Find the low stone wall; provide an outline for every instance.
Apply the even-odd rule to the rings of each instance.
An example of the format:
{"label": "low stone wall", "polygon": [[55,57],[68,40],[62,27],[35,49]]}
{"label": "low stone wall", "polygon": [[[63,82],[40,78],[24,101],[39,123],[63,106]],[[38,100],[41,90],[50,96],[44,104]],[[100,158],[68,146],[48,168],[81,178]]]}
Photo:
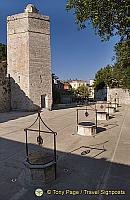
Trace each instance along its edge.
{"label": "low stone wall", "polygon": [[111,88],[109,88],[107,92],[107,99],[109,102],[110,98],[114,101],[114,100],[116,97],[116,95],[119,99],[119,104],[121,104],[130,105],[130,90],[126,89],[116,88],[109,89]]}

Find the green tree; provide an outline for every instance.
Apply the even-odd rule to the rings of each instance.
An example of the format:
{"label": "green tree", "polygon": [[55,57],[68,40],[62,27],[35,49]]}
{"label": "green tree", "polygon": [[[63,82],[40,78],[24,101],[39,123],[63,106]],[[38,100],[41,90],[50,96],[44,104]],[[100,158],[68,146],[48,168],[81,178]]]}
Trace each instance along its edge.
{"label": "green tree", "polygon": [[77,94],[84,98],[88,98],[90,93],[89,90],[88,86],[82,85],[80,86],[76,89],[76,94]]}
{"label": "green tree", "polygon": [[129,0],[68,0],[66,5],[66,9],[69,10],[73,10],[75,15],[76,21],[76,22],[79,26],[81,29],[86,27],[87,23],[85,22],[89,21],[92,25],[95,30],[95,31],[103,40],[107,40],[112,36],[117,34],[122,37],[129,36],[130,34],[129,29],[130,23],[130,19],[129,4],[130,4]]}
{"label": "green tree", "polygon": [[5,45],[1,43],[0,44],[0,62],[8,60],[7,59],[7,49],[6,45]]}
{"label": "green tree", "polygon": [[94,84],[97,89],[103,88],[104,86],[115,87],[119,87],[126,88],[130,89],[130,39],[126,39],[126,40],[120,42],[115,45],[115,62],[114,66],[110,66],[108,65],[104,68],[99,69],[95,76],[95,84]]}
{"label": "green tree", "polygon": [[105,68],[101,68],[100,71],[99,69],[95,76],[95,78],[94,87],[98,89],[101,89],[105,86],[113,87],[113,67],[109,65],[108,64]]}
{"label": "green tree", "polygon": [[59,77],[54,74],[56,73],[52,73],[52,88],[53,102],[55,104],[57,104],[61,102],[61,94],[60,90],[56,87],[55,81],[58,81],[59,79]]}
{"label": "green tree", "polygon": [[59,89],[53,86],[53,103],[56,104],[61,103],[61,92],[58,90]]}
{"label": "green tree", "polygon": [[115,55],[116,63],[117,63],[123,68],[128,68],[126,67],[130,66],[130,39],[126,39],[126,40],[120,42],[115,45]]}
{"label": "green tree", "polygon": [[101,89],[105,86],[104,75],[103,77],[104,71],[103,73],[103,68],[102,68],[98,70],[95,76],[94,87],[97,89]]}
{"label": "green tree", "polygon": [[118,83],[118,85],[119,87],[130,88],[130,39],[125,39],[127,40],[122,41],[115,45],[116,62],[114,67],[113,70],[113,74],[115,78]]}

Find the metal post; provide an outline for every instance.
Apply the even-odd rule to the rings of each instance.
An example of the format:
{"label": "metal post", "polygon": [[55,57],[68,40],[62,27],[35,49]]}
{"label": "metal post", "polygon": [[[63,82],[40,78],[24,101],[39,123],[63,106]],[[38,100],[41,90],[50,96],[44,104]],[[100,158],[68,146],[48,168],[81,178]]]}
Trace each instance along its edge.
{"label": "metal post", "polygon": [[28,156],[29,155],[28,151],[28,147],[27,134],[27,129],[24,130],[26,134],[26,151],[27,161],[29,161]]}
{"label": "metal post", "polygon": [[111,101],[111,94],[110,96],[110,103]]}
{"label": "metal post", "polygon": [[108,104],[108,116],[109,114],[109,102]]}
{"label": "metal post", "polygon": [[54,153],[55,165],[55,180],[56,178],[57,169],[56,160],[56,136],[54,132]]}
{"label": "metal post", "polygon": [[76,110],[77,112],[77,133],[78,131],[78,109]]}
{"label": "metal post", "polygon": [[96,134],[97,132],[97,108],[96,110]]}
{"label": "metal post", "polygon": [[38,112],[39,124],[39,139],[40,137],[40,112]]}
{"label": "metal post", "polygon": [[116,94],[116,98],[115,96],[116,100],[117,105],[118,104],[117,99],[117,92]]}

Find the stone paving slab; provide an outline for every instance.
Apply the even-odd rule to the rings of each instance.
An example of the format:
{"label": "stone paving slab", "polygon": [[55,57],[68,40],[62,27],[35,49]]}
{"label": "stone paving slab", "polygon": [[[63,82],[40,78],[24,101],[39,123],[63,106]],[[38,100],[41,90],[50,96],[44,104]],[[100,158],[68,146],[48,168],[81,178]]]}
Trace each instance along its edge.
{"label": "stone paving slab", "polygon": [[[25,159],[25,134],[23,129],[30,125],[36,118],[37,114],[29,113],[30,114],[16,112],[0,114],[0,165],[1,163],[0,174],[1,179],[0,184],[0,199],[5,200],[30,200],[34,199],[53,200],[80,199],[105,200],[109,199],[120,200],[129,200],[130,198],[130,148],[130,121],[129,123],[130,115],[130,106],[121,106],[119,109],[110,120],[98,123],[98,127],[105,128],[97,134],[96,137],[87,137],[76,135],[76,108],[56,110],[50,112],[46,110],[41,114],[43,118],[49,127],[58,132],[57,141],[57,155],[58,161],[57,180],[45,188],[39,185],[44,190],[50,189],[52,192],[54,189],[61,190],[82,190],[86,189],[91,191],[94,190],[124,190],[128,193],[125,195],[88,195],[84,194],[76,195],[57,195],[52,194],[50,195],[45,193],[42,197],[37,197],[34,194],[36,187],[28,185],[25,178],[26,174],[25,168],[23,163]],[[90,148],[90,153],[84,156],[81,155],[82,151]],[[93,119],[93,114],[89,117]],[[98,150],[100,149],[105,149],[105,151]],[[48,147],[50,147],[49,143]]]}

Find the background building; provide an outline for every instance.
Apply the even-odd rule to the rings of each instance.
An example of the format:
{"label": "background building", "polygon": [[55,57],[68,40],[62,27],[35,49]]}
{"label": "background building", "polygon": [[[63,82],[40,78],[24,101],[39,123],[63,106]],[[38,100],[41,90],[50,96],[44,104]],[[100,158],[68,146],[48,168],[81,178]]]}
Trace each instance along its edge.
{"label": "background building", "polygon": [[70,80],[68,81],[69,83],[72,87],[72,88],[76,90],[78,87],[82,85],[87,86],[88,85],[87,81],[81,80]]}
{"label": "background building", "polygon": [[90,93],[89,98],[94,99],[95,95],[94,84],[94,80],[90,80],[89,83]]}
{"label": "background building", "polygon": [[94,80],[92,78],[89,82],[89,85],[92,86],[93,86],[94,82]]}

